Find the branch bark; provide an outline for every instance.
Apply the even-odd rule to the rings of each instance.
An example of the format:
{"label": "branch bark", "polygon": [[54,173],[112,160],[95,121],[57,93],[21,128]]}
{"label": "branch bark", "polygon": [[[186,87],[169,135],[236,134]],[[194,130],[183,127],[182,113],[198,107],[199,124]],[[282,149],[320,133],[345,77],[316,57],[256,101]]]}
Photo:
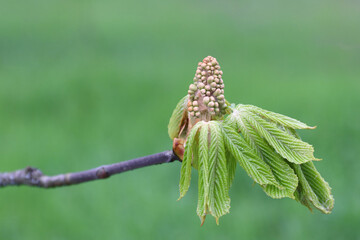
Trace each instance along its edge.
{"label": "branch bark", "polygon": [[105,179],[113,175],[132,170],[148,166],[172,162],[180,159],[171,151],[165,151],[159,153],[113,164],[100,166],[92,169],[83,171],[56,175],[54,176],[46,176],[37,168],[30,167],[12,172],[0,173],[0,187],[25,185],[43,188],[51,188],[71,185],[101,179]]}

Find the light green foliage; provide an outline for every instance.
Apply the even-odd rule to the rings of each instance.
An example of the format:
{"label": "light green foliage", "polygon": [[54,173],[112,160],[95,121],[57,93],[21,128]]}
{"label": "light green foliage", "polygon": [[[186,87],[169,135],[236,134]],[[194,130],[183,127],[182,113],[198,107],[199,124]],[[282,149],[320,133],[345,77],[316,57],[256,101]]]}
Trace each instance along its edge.
{"label": "light green foliage", "polygon": [[322,178],[320,174],[316,169],[312,162],[308,162],[300,165],[293,164],[296,173],[299,178],[299,186],[295,194],[297,200],[306,206],[311,209],[310,203],[316,208],[323,212],[323,213],[330,214],[334,204],[334,200],[331,194],[331,189],[328,183]]}
{"label": "light green foliage", "polygon": [[178,137],[180,131],[181,125],[181,121],[183,118],[185,112],[186,115],[186,108],[188,100],[188,95],[187,95],[181,99],[175,108],[170,119],[168,126],[168,133],[170,137],[172,140],[177,137]]}
{"label": "light green foliage", "polygon": [[[296,200],[311,209],[311,205],[324,213],[330,213],[334,204],[334,200],[331,194],[329,186],[317,171],[312,161],[317,160],[313,155],[314,150],[311,145],[301,140],[294,129],[313,129],[297,120],[250,105],[235,105],[226,109],[231,113],[222,121],[218,120],[206,122],[201,120],[190,130],[185,146],[185,152],[181,170],[180,187],[180,198],[184,196],[190,186],[191,166],[198,168],[198,202],[197,213],[203,223],[207,214],[214,215],[218,224],[218,218],[229,212],[230,204],[229,189],[234,178],[237,162],[255,182],[259,184],[266,194],[273,198],[281,198],[288,197]],[[184,98],[178,105],[183,104]]]}
{"label": "light green foliage", "polygon": [[227,167],[224,141],[222,132],[220,124],[212,120],[209,124],[210,129],[209,168],[209,194],[210,212],[216,219],[217,224],[219,217],[229,212],[230,206],[229,190],[228,188],[229,184],[228,171]]}
{"label": "light green foliage", "polygon": [[[316,208],[325,213],[330,214],[334,204],[334,199],[331,193],[331,189],[328,183],[322,178],[320,174],[316,169],[312,161],[304,164],[299,165],[291,164],[299,178],[299,185],[295,193],[295,197],[298,201],[306,206],[311,210],[311,204]],[[301,138],[299,136],[294,129],[289,128],[280,127],[280,128],[299,139]]]}
{"label": "light green foliage", "polygon": [[[207,214],[209,213],[215,217],[217,222],[219,217],[229,212],[230,205],[229,190],[230,181],[231,181],[234,175],[236,165],[232,163],[228,163],[229,159],[226,158],[226,154],[225,145],[222,132],[222,126],[218,122],[212,121],[209,122],[199,121],[192,129],[189,135],[185,148],[185,153],[181,171],[180,190],[180,197],[184,196],[189,187],[191,175],[191,163],[194,159],[198,159],[198,173],[199,171],[198,188],[199,191],[197,212],[202,222],[203,223]],[[196,146],[196,151],[192,150],[190,146]],[[229,177],[229,172],[231,172],[231,177]]]}
{"label": "light green foliage", "polygon": [[[247,121],[240,121],[242,120],[236,122],[236,129],[241,132],[245,139],[248,143],[257,153],[269,166],[277,181],[280,184],[281,188],[275,186],[270,184],[262,185],[262,187],[266,193],[271,197],[276,198],[280,198],[287,197],[294,198],[293,194],[298,184],[298,180],[294,172],[291,168],[281,156],[267,143],[265,139],[263,139]],[[237,120],[241,118],[236,117]]]}
{"label": "light green foliage", "polygon": [[231,154],[239,163],[241,167],[243,167],[250,177],[256,182],[262,185],[271,184],[276,186],[280,186],[275,179],[274,175],[272,173],[270,168],[256,153],[235,130],[228,126],[229,125],[224,124],[223,127],[224,137],[227,149]]}
{"label": "light green foliage", "polygon": [[236,108],[236,112],[232,113],[239,115],[237,118],[238,119],[249,122],[252,127],[257,130],[260,136],[264,138],[281,156],[287,159],[291,162],[298,164],[304,163],[309,161],[316,160],[313,154],[314,150],[312,146],[281,130],[273,123],[259,116],[256,111],[249,110],[246,106],[242,105],[238,105]]}
{"label": "light green foliage", "polygon": [[209,129],[206,125],[206,127],[201,128],[200,132],[199,145],[199,154],[198,158],[203,160],[199,162],[199,170],[198,189],[199,193],[198,194],[198,201],[197,212],[198,216],[200,216],[202,223],[204,222],[206,214],[208,213],[209,205],[209,161],[208,163],[209,155],[209,146],[208,139]]}
{"label": "light green foliage", "polygon": [[180,187],[180,199],[185,195],[188,190],[190,185],[191,175],[191,169],[194,151],[193,150],[193,145],[195,141],[195,137],[197,136],[197,132],[199,128],[203,125],[203,122],[200,122],[194,126],[191,131],[188,137],[186,146],[185,147],[185,152],[184,157],[181,168]]}
{"label": "light green foliage", "polygon": [[301,122],[297,120],[284,115],[265,110],[255,106],[251,105],[239,105],[240,108],[245,109],[258,115],[264,118],[284,126],[287,127],[295,129],[314,129],[314,127],[307,126],[306,124]]}

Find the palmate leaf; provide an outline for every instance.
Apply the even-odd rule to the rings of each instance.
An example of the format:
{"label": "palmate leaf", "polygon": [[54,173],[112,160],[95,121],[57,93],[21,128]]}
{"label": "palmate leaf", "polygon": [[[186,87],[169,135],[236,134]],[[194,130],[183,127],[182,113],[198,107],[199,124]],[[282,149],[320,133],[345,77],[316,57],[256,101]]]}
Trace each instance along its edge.
{"label": "palmate leaf", "polygon": [[181,122],[184,116],[187,112],[187,109],[188,95],[187,95],[181,99],[175,108],[170,119],[168,126],[168,133],[170,137],[172,140],[177,137],[178,137],[182,123],[181,125]]}
{"label": "palmate leaf", "polygon": [[262,118],[256,114],[252,112],[247,109],[246,105],[238,105],[233,113],[231,113],[235,115],[243,121],[249,122],[250,124],[260,136],[264,138],[276,151],[278,153],[289,161],[294,163],[299,164],[314,160],[318,160],[313,156],[314,149],[311,145],[298,139],[291,135],[285,132],[280,130],[275,124]]}
{"label": "palmate leaf", "polygon": [[294,193],[297,187],[298,183],[298,179],[293,170],[283,158],[277,153],[274,150],[253,128],[247,121],[242,121],[240,117],[229,117],[227,121],[233,121],[232,124],[233,127],[242,133],[246,142],[251,146],[270,168],[281,188],[270,184],[262,185],[262,187],[266,194],[273,198],[280,198],[287,197],[294,198]]}
{"label": "palmate leaf", "polygon": [[218,223],[218,218],[229,212],[230,206],[229,189],[234,178],[237,161],[250,177],[262,187],[266,194],[273,198],[289,197],[299,201],[310,208],[312,205],[324,213],[330,213],[334,203],[329,186],[319,174],[311,161],[314,159],[312,146],[302,141],[296,134],[294,127],[301,128],[310,128],[302,123],[282,115],[279,115],[281,119],[277,120],[278,115],[267,111],[262,112],[254,107],[250,108],[244,105],[239,105],[222,121],[198,121],[188,134],[185,146],[184,160],[181,167],[180,188],[180,199],[184,196],[188,190],[190,185],[192,167],[198,169],[198,201],[197,212],[203,225],[207,213],[213,215]]}
{"label": "palmate leaf", "polygon": [[261,185],[265,185],[270,184],[282,188],[276,180],[269,166],[264,162],[244,139],[230,126],[226,124],[223,124],[224,137],[226,148],[239,163],[240,165],[248,174],[253,180]]}

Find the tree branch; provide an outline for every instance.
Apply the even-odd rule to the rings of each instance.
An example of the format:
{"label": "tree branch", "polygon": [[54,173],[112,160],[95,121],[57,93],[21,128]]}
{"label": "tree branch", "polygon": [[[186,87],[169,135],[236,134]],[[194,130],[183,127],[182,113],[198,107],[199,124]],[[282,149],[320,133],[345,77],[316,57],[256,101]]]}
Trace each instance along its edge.
{"label": "tree branch", "polygon": [[53,176],[46,176],[37,168],[30,167],[12,172],[0,173],[0,187],[15,185],[17,186],[22,185],[34,186],[44,188],[51,188],[71,185],[100,179],[104,179],[116,174],[117,174],[131,170],[153,165],[172,162],[180,159],[171,151],[166,151],[150,155],[135,159],[130,160],[108,165],[104,165],[99,167],[84,171],[57,175]]}

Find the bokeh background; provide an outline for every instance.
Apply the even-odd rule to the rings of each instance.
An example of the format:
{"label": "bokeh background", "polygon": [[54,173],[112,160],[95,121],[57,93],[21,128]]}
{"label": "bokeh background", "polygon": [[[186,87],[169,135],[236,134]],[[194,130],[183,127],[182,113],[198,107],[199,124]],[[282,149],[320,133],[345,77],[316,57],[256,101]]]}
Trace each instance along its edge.
{"label": "bokeh background", "polygon": [[172,144],[167,135],[167,124],[173,109],[180,98],[184,96],[192,79],[198,62],[208,55],[216,56],[224,72],[226,98],[231,102],[252,104],[297,118],[309,124],[318,126],[317,130],[300,132],[303,138],[315,146],[316,156],[324,160],[315,165],[332,187],[335,198],[335,207],[332,214],[311,213],[305,207],[290,199],[272,200],[239,168],[231,192],[231,213],[220,219],[219,227],[210,216],[202,228],[196,214],[197,186],[195,175],[189,192],[185,198],[177,202],[180,164],[175,163],[145,168],[115,176],[109,179],[70,187],[48,190],[25,187],[12,187],[0,189],[0,239],[262,239],[360,239],[360,124],[360,2],[350,0],[308,1],[189,1],[117,1],[0,1],[0,172],[10,171],[30,165],[38,167],[48,174],[77,171],[146,155],[170,149]]}

